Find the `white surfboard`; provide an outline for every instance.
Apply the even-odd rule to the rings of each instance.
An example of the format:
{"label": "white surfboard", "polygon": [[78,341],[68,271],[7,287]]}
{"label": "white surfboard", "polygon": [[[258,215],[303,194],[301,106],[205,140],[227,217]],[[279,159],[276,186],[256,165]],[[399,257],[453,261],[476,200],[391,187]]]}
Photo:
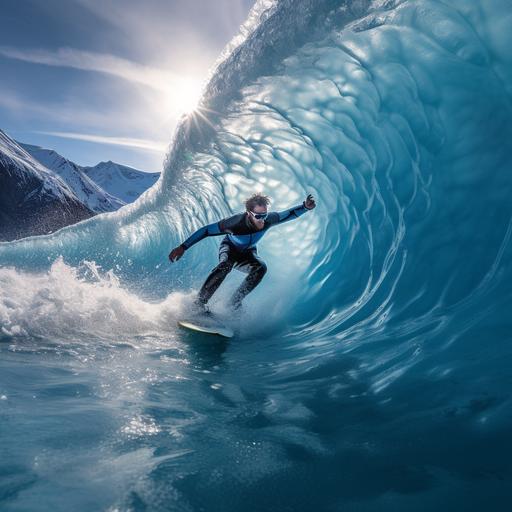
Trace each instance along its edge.
{"label": "white surfboard", "polygon": [[201,325],[197,323],[186,320],[180,320],[176,323],[181,327],[192,331],[215,335],[217,335],[228,338],[232,338],[234,336],[234,332],[229,328],[221,325],[213,324],[205,325]]}

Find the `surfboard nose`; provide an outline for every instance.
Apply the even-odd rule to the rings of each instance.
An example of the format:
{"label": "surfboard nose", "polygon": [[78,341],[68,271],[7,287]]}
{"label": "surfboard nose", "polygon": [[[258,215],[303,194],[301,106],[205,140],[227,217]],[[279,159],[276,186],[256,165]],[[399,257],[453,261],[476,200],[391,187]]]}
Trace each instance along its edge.
{"label": "surfboard nose", "polygon": [[231,338],[234,336],[234,332],[229,328],[213,322],[204,322],[204,325],[197,323],[186,320],[178,320],[177,325],[183,328],[192,331],[214,335],[223,336],[221,337]]}

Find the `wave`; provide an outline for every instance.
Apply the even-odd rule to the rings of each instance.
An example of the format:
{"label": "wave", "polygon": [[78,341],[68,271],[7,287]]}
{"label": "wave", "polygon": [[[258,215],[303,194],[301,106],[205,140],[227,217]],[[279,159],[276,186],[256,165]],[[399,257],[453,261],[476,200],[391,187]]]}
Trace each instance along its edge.
{"label": "wave", "polygon": [[[270,233],[259,249],[271,271],[247,302],[258,311],[264,311],[272,331],[285,330],[298,345],[313,339],[332,348],[371,351],[366,344],[381,340],[385,375],[400,375],[424,357],[426,339],[430,348],[464,338],[471,325],[500,324],[503,320],[498,304],[510,304],[511,154],[507,144],[512,133],[510,36],[506,26],[512,15],[505,2],[373,1],[289,1],[257,3],[241,33],[221,56],[206,88],[198,111],[183,119],[176,132],[161,180],[134,204],[63,229],[51,235],[0,244],[0,263],[20,273],[38,272],[50,279],[57,258],[74,268],[89,260],[105,271],[112,270],[123,289],[150,302],[164,299],[171,291],[187,293],[198,286],[216,259],[215,241],[210,239],[193,248],[177,265],[168,265],[166,253],[199,226],[241,209],[244,198],[256,189],[271,194],[276,209],[290,206],[311,192],[318,198],[318,208],[311,214]],[[395,340],[386,357],[388,340]]]}

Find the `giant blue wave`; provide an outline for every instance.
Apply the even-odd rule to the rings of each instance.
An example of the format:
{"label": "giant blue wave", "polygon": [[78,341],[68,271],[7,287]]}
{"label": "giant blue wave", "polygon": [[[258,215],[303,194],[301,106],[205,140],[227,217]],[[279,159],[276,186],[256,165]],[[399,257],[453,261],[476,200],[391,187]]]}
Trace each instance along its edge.
{"label": "giant blue wave", "polygon": [[[197,111],[184,119],[176,131],[161,180],[135,203],[47,236],[0,244],[0,317],[4,339],[1,383],[8,418],[1,442],[11,451],[12,429],[28,418],[32,394],[42,395],[33,424],[47,430],[59,420],[53,404],[68,403],[66,426],[57,426],[58,440],[22,429],[27,441],[21,453],[10,452],[12,476],[2,497],[13,510],[34,506],[38,496],[47,495],[56,510],[116,507],[121,510],[435,510],[501,510],[510,497],[511,283],[512,141],[512,7],[506,0],[404,1],[283,0],[258,2],[239,35],[224,52],[210,78]],[[216,259],[216,240],[206,239],[171,266],[166,254],[197,227],[239,210],[244,198],[257,189],[272,195],[276,210],[295,204],[311,191],[319,199],[315,212],[268,234],[259,250],[270,269],[264,281],[247,300],[244,330],[234,343],[217,345],[187,339],[173,327]],[[89,499],[77,492],[85,475],[102,475],[88,484]],[[219,308],[238,277],[233,276],[213,306]],[[82,420],[95,416],[102,426],[88,427]],[[66,461],[66,486],[60,484],[62,458]]]}

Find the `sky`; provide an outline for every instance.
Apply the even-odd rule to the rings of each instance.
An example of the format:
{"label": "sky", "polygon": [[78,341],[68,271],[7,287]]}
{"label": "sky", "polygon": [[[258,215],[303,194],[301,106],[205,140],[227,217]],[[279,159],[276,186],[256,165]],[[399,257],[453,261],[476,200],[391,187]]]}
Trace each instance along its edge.
{"label": "sky", "polygon": [[238,32],[239,27],[245,20],[255,0],[2,0],[0,10],[0,128],[18,141],[50,148],[80,165],[91,165],[110,160],[150,172],[162,171],[162,164],[176,124],[182,114],[192,110],[209,71],[225,46]]}

